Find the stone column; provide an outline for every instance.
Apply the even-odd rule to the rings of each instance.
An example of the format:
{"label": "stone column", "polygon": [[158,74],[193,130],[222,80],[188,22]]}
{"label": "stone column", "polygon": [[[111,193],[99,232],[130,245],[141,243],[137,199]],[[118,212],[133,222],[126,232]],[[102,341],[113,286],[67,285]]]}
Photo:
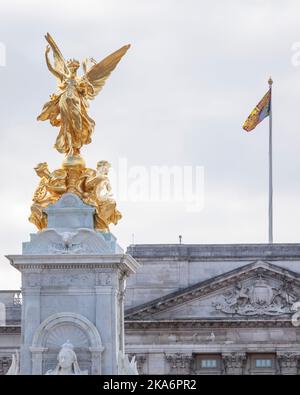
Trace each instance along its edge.
{"label": "stone column", "polygon": [[95,288],[96,296],[96,320],[95,324],[97,328],[101,328],[101,335],[103,343],[105,347],[104,354],[103,352],[104,360],[102,366],[102,374],[117,374],[118,364],[119,340],[117,331],[118,309],[118,290],[110,286],[98,286]]}
{"label": "stone column", "polygon": [[43,352],[47,351],[48,349],[49,348],[41,347],[29,347],[30,351],[32,354],[32,373],[33,371],[35,375],[41,375],[43,374],[42,370]]}
{"label": "stone column", "polygon": [[104,351],[104,347],[101,348],[91,347],[89,349],[91,353],[91,360],[92,364],[91,373],[93,375],[101,375],[102,369],[102,352]]}
{"label": "stone column", "polygon": [[25,272],[23,273],[24,281],[22,281],[22,285],[23,283],[22,292],[23,299],[22,312],[21,343],[20,351],[20,374],[28,375],[32,373],[32,361],[30,349],[32,341],[34,334],[40,323],[40,287],[34,287],[36,288],[26,286],[26,277],[31,275]]}
{"label": "stone column", "polygon": [[232,353],[224,353],[222,354],[222,358],[224,366],[225,374],[230,375],[241,375],[243,374],[246,361],[246,353],[234,352]]}
{"label": "stone column", "polygon": [[127,276],[126,272],[120,272],[119,275],[119,292],[118,296],[119,312],[120,319],[119,320],[119,327],[118,329],[119,333],[119,337],[120,349],[123,354],[125,353],[125,343],[124,322],[124,302],[126,290],[126,280]]}
{"label": "stone column", "polygon": [[297,353],[282,352],[278,352],[277,354],[277,358],[279,363],[280,369],[280,373],[283,375],[297,375],[298,371],[298,364],[300,359],[300,355],[296,354]]}

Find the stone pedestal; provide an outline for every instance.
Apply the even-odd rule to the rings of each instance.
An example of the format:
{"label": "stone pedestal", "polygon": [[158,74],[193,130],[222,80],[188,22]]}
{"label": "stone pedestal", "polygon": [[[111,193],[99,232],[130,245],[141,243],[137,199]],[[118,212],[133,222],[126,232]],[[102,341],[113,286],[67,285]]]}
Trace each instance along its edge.
{"label": "stone pedestal", "polygon": [[[23,244],[23,254],[7,256],[12,265],[22,273],[22,294],[23,300],[22,317],[21,363],[20,374],[44,374],[57,365],[57,355],[63,343],[69,340],[73,344],[80,369],[87,370],[89,374],[119,374],[119,361],[124,355],[124,295],[127,277],[136,271],[139,265],[131,256],[124,254],[112,234],[102,234],[91,229],[91,217],[94,212],[75,195],[66,193],[56,204],[47,210],[49,223],[54,226],[31,236],[31,241]],[[62,216],[58,215],[62,209]]]}

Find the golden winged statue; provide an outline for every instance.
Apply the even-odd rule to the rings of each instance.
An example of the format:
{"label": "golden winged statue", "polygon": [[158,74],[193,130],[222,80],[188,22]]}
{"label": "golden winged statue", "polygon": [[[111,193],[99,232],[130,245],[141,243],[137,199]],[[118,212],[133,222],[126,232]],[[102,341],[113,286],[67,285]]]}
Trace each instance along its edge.
{"label": "golden winged statue", "polygon": [[[63,56],[51,35],[47,33],[45,37],[48,43],[45,53],[46,61],[49,70],[57,79],[58,93],[52,94],[49,101],[45,105],[37,119],[42,121],[49,120],[51,125],[61,128],[54,147],[60,152],[66,155],[61,168],[50,172],[47,162],[39,163],[34,169],[41,179],[34,193],[29,220],[40,230],[46,229],[48,220],[45,208],[59,200],[64,193],[74,193],[85,203],[95,208],[94,221],[94,229],[104,232],[109,232],[110,223],[116,224],[122,217],[121,213],[117,210],[116,203],[112,195],[108,174],[110,165],[106,160],[98,161],[97,170],[86,168],[84,159],[80,156],[80,150],[83,145],[91,143],[91,137],[96,123],[88,114],[88,101],[93,99],[100,92],[108,77],[128,50],[131,45],[126,45],[108,56],[98,63],[91,58],[91,68],[87,59],[82,62],[84,74],[80,77],[77,76],[77,71],[80,66],[79,61],[72,59],[66,62]],[[53,49],[54,65],[49,61],[49,52]]]}
{"label": "golden winged statue", "polygon": [[[62,54],[57,45],[48,32],[45,37],[48,44],[45,51],[46,63],[49,70],[57,79],[57,84],[59,92],[51,95],[49,100],[44,106],[41,113],[37,119],[42,121],[49,120],[51,125],[61,128],[55,143],[55,148],[60,152],[72,157],[80,154],[80,148],[85,144],[91,143],[91,136],[95,126],[95,122],[88,114],[88,100],[92,100],[100,92],[109,76],[131,45],[125,45],[105,58],[101,61],[97,63],[94,59],[90,59],[92,66],[90,67],[87,59],[82,62],[82,66],[84,72],[83,76],[77,76],[77,71],[80,66],[80,62],[72,58],[66,62]],[[53,49],[54,65],[51,64],[49,57],[49,52]]]}

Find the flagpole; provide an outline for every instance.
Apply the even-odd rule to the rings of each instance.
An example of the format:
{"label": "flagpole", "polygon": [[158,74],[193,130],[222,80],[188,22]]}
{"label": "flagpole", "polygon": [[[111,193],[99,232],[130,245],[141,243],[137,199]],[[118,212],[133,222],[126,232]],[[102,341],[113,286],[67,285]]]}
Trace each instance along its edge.
{"label": "flagpole", "polygon": [[270,104],[269,125],[269,235],[268,239],[270,244],[273,243],[273,178],[272,147],[272,87],[273,81],[270,76],[268,81],[270,92],[271,93],[270,98]]}

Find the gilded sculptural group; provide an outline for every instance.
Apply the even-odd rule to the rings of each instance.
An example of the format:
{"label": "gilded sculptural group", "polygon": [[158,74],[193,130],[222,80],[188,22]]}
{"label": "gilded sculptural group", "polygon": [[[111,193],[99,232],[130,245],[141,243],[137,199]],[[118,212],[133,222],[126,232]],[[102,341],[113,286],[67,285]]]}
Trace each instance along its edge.
{"label": "gilded sculptural group", "polygon": [[79,166],[71,169],[60,169],[50,172],[46,162],[38,164],[35,170],[37,174],[40,178],[40,182],[34,194],[33,200],[34,202],[31,208],[31,213],[29,220],[36,225],[39,231],[47,227],[47,216],[44,210],[51,204],[56,203],[64,193],[69,192],[73,193],[80,197],[83,202],[95,208],[94,223],[95,229],[106,232],[109,231],[109,226],[112,222],[115,226],[121,217],[121,213],[116,208],[116,203],[111,193],[111,187],[108,175],[110,164],[106,161],[101,161],[97,163],[97,170]]}
{"label": "gilded sculptural group", "polygon": [[[93,64],[90,68],[88,59],[82,62],[84,76],[78,77],[76,73],[81,64],[75,59],[66,61],[49,32],[45,37],[48,43],[45,53],[46,63],[49,70],[57,79],[58,92],[50,96],[50,100],[46,103],[37,119],[43,121],[48,120],[52,126],[59,127],[59,133],[54,146],[57,151],[66,155],[61,168],[51,172],[46,162],[40,163],[34,169],[41,180],[34,194],[29,220],[41,230],[47,227],[47,216],[44,209],[53,204],[66,192],[74,193],[81,198],[83,202],[95,208],[94,225],[96,230],[108,232],[110,223],[116,224],[121,217],[121,213],[117,210],[115,201],[112,195],[108,174],[110,165],[107,161],[101,161],[97,163],[97,170],[86,168],[84,160],[80,154],[80,150],[83,145],[91,143],[91,137],[96,123],[88,114],[88,100],[92,100],[102,89],[106,80],[130,47],[129,45],[124,46],[98,63],[93,59],[89,61]],[[52,48],[54,65],[52,65],[48,55]]]}

